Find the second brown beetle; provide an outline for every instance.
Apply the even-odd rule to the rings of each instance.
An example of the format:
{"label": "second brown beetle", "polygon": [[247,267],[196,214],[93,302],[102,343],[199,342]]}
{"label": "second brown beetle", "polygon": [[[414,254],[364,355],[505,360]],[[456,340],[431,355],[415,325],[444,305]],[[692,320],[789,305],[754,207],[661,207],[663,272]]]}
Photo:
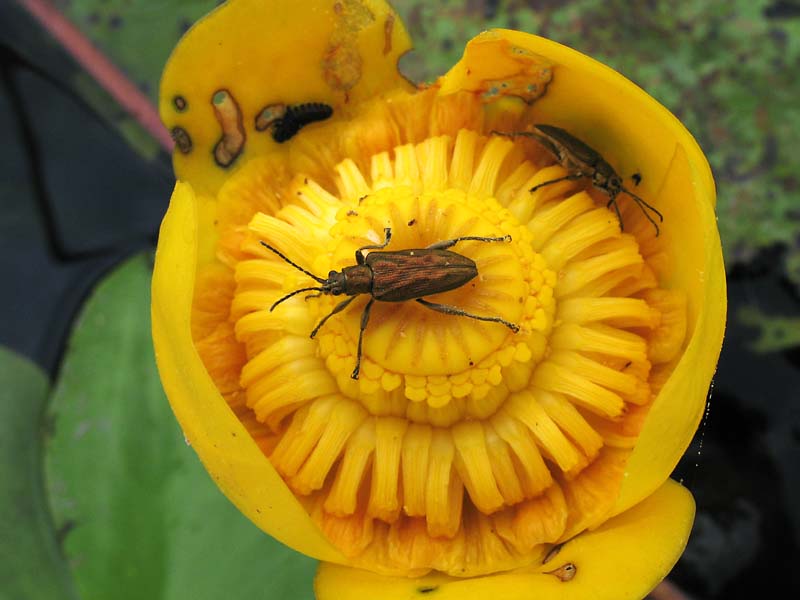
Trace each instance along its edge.
{"label": "second brown beetle", "polygon": [[655,230],[657,237],[660,233],[658,224],[653,215],[663,222],[663,215],[654,207],[625,187],[622,179],[600,153],[562,128],[550,125],[536,124],[531,131],[517,132],[506,132],[494,131],[493,133],[510,137],[521,136],[534,138],[551,153],[558,163],[568,171],[567,175],[541,183],[530,189],[531,193],[545,186],[562,181],[575,180],[589,178],[593,186],[609,196],[607,207],[613,207],[619,220],[620,228],[625,229],[616,198],[623,193],[633,198]]}

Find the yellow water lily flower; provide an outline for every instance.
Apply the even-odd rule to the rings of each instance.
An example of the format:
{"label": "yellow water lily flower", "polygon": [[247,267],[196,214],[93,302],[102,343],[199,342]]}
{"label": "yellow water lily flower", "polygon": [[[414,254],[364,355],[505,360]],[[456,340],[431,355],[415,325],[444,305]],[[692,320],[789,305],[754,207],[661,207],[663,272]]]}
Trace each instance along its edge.
{"label": "yellow water lily flower", "polygon": [[[473,38],[459,63],[432,85],[417,88],[399,74],[396,62],[411,44],[398,16],[381,0],[230,0],[190,29],[169,60],[161,85],[161,115],[176,141],[174,164],[178,182],[161,229],[152,290],[153,335],[161,379],[185,435],[222,491],[260,528],[300,552],[322,560],[315,587],[318,598],[411,598],[436,592],[436,598],[642,598],[669,571],[685,545],[695,509],[690,493],[668,478],[698,425],[721,345],[725,316],[725,282],[709,166],[694,140],[671,114],[621,75],[573,50],[530,34],[496,29]],[[624,179],[624,185],[663,215],[663,223],[623,193],[608,207],[609,196],[585,178],[568,178],[575,166],[529,135],[535,124],[557,126],[596,150]],[[342,282],[337,273],[364,262]],[[567,142],[568,156],[582,150]]]}

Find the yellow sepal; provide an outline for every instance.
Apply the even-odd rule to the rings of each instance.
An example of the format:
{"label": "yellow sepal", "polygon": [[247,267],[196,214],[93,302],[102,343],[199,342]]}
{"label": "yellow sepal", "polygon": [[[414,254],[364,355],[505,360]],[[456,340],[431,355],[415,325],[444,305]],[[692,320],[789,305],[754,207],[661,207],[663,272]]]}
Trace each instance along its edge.
{"label": "yellow sepal", "polygon": [[[168,130],[182,132],[184,152],[178,147],[174,152],[174,167],[178,179],[189,181],[199,193],[214,194],[230,174],[250,158],[288,147],[275,142],[269,132],[256,130],[256,118],[266,106],[324,103],[333,107],[333,119],[344,118],[354,113],[361,102],[398,88],[413,89],[395,68],[401,55],[410,49],[411,43],[403,23],[387,3],[380,0],[310,0],[299,2],[292,0],[230,0],[194,25],[172,53],[161,79],[159,111]],[[214,150],[229,129],[228,151],[222,166]]]}
{"label": "yellow sepal", "polygon": [[[442,93],[453,93],[461,89],[486,90],[486,81],[512,80],[523,64],[550,65],[552,78],[544,95],[533,103],[525,114],[526,123],[561,126],[599,152],[624,178],[640,172],[644,178],[635,191],[663,210],[664,222],[658,241],[659,282],[665,287],[686,291],[688,298],[687,335],[682,356],[655,400],[626,469],[620,496],[612,514],[621,512],[652,493],[669,476],[688,445],[703,415],[707,390],[716,367],[723,338],[727,305],[725,272],[715,213],[715,188],[710,168],[699,146],[683,125],[665,108],[643,90],[606,65],[561,44],[530,34],[508,30],[491,30],[478,35],[468,43],[463,57],[439,82]],[[620,203],[633,202],[621,195]]]}
{"label": "yellow sepal", "polygon": [[384,600],[404,600],[432,598],[439,600],[483,600],[487,598],[501,598],[505,600],[528,600],[532,598],[557,598],[561,600],[640,600],[667,575],[683,551],[693,523],[695,507],[691,494],[677,483],[667,480],[656,492],[628,511],[611,519],[593,531],[585,532],[566,544],[545,564],[540,564],[506,573],[468,579],[462,579],[436,574],[415,578],[390,577],[329,563],[321,563],[315,581],[316,600],[361,600],[365,598],[380,598]]}
{"label": "yellow sepal", "polygon": [[302,553],[327,561],[344,561],[342,554],[326,540],[221,396],[199,358],[191,337],[190,320],[198,247],[198,215],[202,202],[187,183],[178,182],[162,225],[152,284],[152,332],[159,373],[173,410],[183,429],[185,437],[199,456],[218,486],[247,517],[272,536]]}

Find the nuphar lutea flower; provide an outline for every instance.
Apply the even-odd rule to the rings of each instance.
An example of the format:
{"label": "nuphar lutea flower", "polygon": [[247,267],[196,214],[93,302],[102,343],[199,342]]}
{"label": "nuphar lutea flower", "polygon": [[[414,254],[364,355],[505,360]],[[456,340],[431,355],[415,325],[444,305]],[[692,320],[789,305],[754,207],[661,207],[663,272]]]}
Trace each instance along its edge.
{"label": "nuphar lutea flower", "polygon": [[[667,479],[697,426],[720,347],[725,313],[725,281],[713,209],[714,189],[707,163],[692,138],[669,113],[623,77],[573,50],[525,33],[497,30],[475,37],[451,71],[427,87],[412,86],[395,68],[410,43],[399,20],[384,2],[348,0],[300,3],[232,0],[190,30],[169,61],[162,83],[161,115],[176,139],[175,166],[179,181],[161,231],[153,287],[154,338],[162,381],[187,437],[222,490],[254,522],[284,543],[324,561],[317,579],[318,597],[425,594],[530,596],[560,585],[557,597],[640,598],[668,571],[684,546],[694,511],[690,494]],[[609,184],[591,176],[583,143],[621,177],[630,195],[609,196]],[[536,134],[538,125],[557,127],[576,141],[566,148]],[[470,271],[450,289],[441,282],[460,268]]]}

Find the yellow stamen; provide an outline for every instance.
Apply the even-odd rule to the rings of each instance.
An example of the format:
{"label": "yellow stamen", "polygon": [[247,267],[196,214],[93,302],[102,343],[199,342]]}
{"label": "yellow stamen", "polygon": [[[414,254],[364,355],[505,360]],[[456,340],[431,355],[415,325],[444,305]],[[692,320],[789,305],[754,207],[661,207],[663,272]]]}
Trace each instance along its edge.
{"label": "yellow stamen", "polygon": [[439,137],[429,138],[419,145],[418,152],[422,173],[421,175],[424,189],[430,191],[444,190],[447,184],[448,162],[450,148],[452,141],[448,136],[441,136]]}
{"label": "yellow stamen", "polygon": [[301,494],[308,495],[313,491],[322,488],[326,477],[349,437],[364,420],[367,415],[365,410],[355,402],[344,400],[338,404],[330,413],[330,419],[316,446],[298,474],[291,481],[291,486]]}
{"label": "yellow stamen", "polygon": [[556,424],[546,413],[531,392],[526,391],[512,395],[507,402],[505,408],[511,416],[515,417],[529,429],[539,445],[548,457],[554,461],[563,472],[572,472],[586,464],[584,457],[566,437]]}
{"label": "yellow stamen", "polygon": [[465,129],[461,129],[456,137],[452,160],[450,165],[449,178],[449,184],[453,189],[467,190],[472,180],[474,171],[473,165],[476,153],[476,147],[479,141],[479,137],[475,132]]}
{"label": "yellow stamen", "polygon": [[383,418],[376,421],[375,444],[375,453],[373,465],[371,490],[367,513],[386,522],[392,522],[397,518],[400,508],[401,501],[398,495],[400,461],[403,438],[409,422],[404,419],[396,418]]}
{"label": "yellow stamen", "polygon": [[678,355],[686,335],[687,323],[686,293],[677,290],[651,289],[642,294],[645,301],[660,313],[661,318],[658,326],[651,334],[648,341],[648,356],[653,363],[663,363],[668,362]]}
{"label": "yellow stamen", "polygon": [[626,244],[614,251],[571,263],[566,266],[562,272],[558,287],[555,291],[558,298],[574,297],[579,293],[583,296],[593,297],[603,295],[624,279],[639,272],[643,259],[634,246]]}
{"label": "yellow stamen", "polygon": [[583,324],[600,321],[620,328],[641,327],[654,328],[660,320],[660,314],[654,310],[643,300],[635,298],[619,297],[588,298],[587,297],[565,299],[559,303],[557,318],[562,321]]}
{"label": "yellow stamen", "polygon": [[450,432],[438,428],[433,431],[430,449],[427,486],[426,491],[426,509],[428,533],[433,537],[453,537],[461,524],[461,512],[463,492],[463,485],[461,481],[456,475],[454,465],[455,449]]}
{"label": "yellow stamen", "polygon": [[490,424],[485,424],[484,429],[485,442],[489,458],[490,467],[505,505],[512,506],[525,499],[525,494],[520,481],[509,446],[496,432]]}
{"label": "yellow stamen", "polygon": [[500,536],[520,551],[527,553],[540,544],[555,543],[561,538],[565,529],[568,511],[565,499],[560,486],[556,484],[549,487],[545,493],[539,497],[527,500],[518,505],[513,511],[504,511],[495,516],[494,523]]}
{"label": "yellow stamen", "polygon": [[452,432],[457,452],[456,466],[460,476],[475,506],[484,514],[490,514],[500,508],[503,504],[503,498],[498,489],[492,470],[492,465],[486,446],[486,440],[482,425],[476,422],[463,422],[453,427]]}
{"label": "yellow stamen", "polygon": [[576,443],[590,460],[595,457],[603,445],[603,439],[591,426],[573,404],[568,401],[563,395],[541,391],[537,393],[537,398],[542,407],[548,415],[571,440]]}
{"label": "yellow stamen", "polygon": [[472,178],[468,192],[473,195],[479,196],[492,196],[500,170],[506,157],[514,147],[510,141],[498,137],[494,137],[489,140],[482,153]]}
{"label": "yellow stamen", "polygon": [[429,455],[433,430],[430,426],[417,424],[410,424],[403,442],[401,458],[403,495],[403,511],[410,516],[425,516],[426,489]]}
{"label": "yellow stamen", "polygon": [[293,477],[303,464],[325,430],[326,423],[339,399],[332,395],[320,399],[307,406],[295,413],[291,425],[281,440],[270,458],[277,470],[287,477]]}
{"label": "yellow stamen", "polygon": [[644,361],[646,357],[646,342],[640,337],[624,330],[597,323],[585,326],[570,324],[565,324],[555,330],[551,338],[551,345],[553,349],[573,350],[585,352],[596,352],[626,359],[632,361]]}
{"label": "yellow stamen", "polygon": [[513,417],[505,410],[501,410],[491,419],[491,426],[500,438],[507,443],[512,453],[512,458],[526,498],[537,496],[552,483],[552,476],[543,459],[529,430],[519,421]]}
{"label": "yellow stamen", "polygon": [[536,250],[540,250],[553,235],[578,216],[593,208],[594,204],[590,196],[585,192],[581,192],[559,202],[552,202],[542,207],[528,223],[528,228],[532,234],[532,247]]}
{"label": "yellow stamen", "polygon": [[559,270],[572,258],[595,243],[610,238],[619,236],[619,229],[614,216],[609,210],[603,208],[592,210],[577,217],[561,228],[559,232],[550,237],[542,248],[542,255],[552,269]]}
{"label": "yellow stamen", "polygon": [[353,515],[356,509],[359,496],[359,491],[363,482],[375,448],[375,427],[376,419],[372,418],[365,421],[348,440],[342,461],[340,465],[332,487],[324,503],[324,511],[338,517]]}

